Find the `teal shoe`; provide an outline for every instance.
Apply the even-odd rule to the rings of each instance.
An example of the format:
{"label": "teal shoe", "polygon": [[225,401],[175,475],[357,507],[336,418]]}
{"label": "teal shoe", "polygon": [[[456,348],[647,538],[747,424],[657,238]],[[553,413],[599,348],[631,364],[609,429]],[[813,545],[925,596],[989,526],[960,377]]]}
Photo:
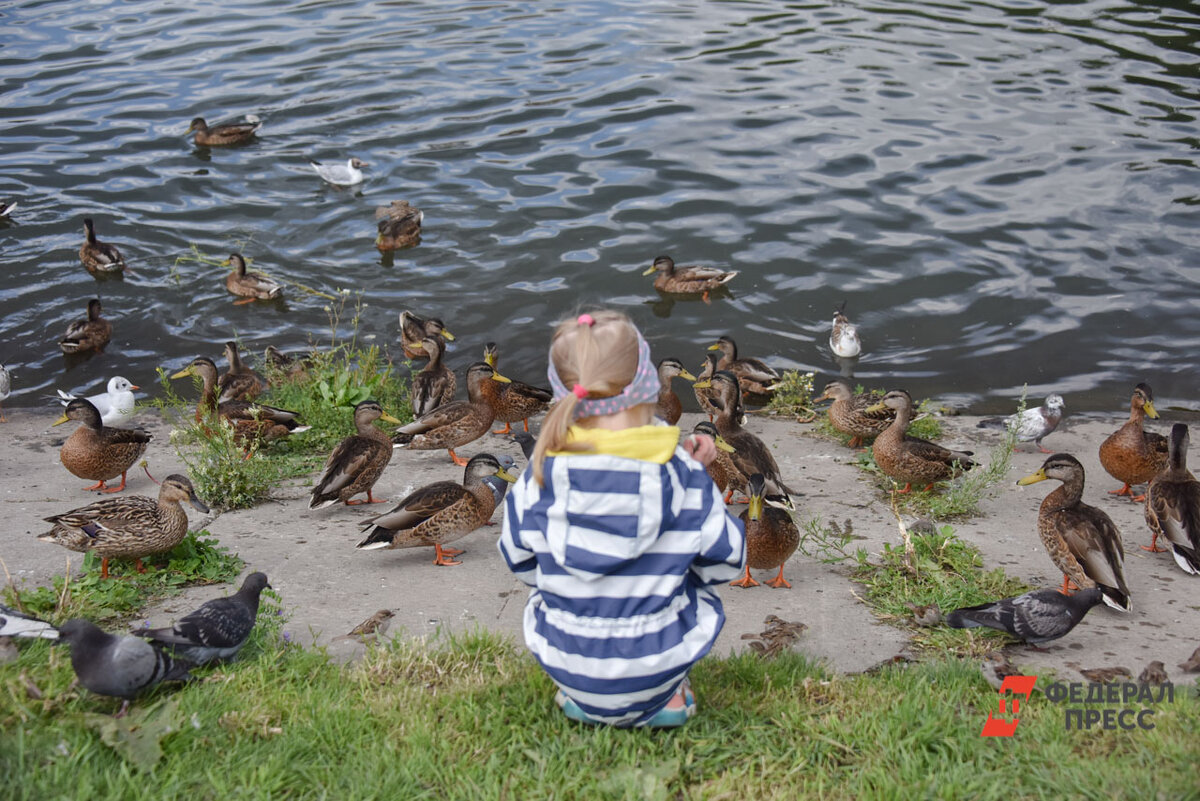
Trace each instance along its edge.
{"label": "teal shoe", "polygon": [[[684,725],[696,712],[696,702],[688,680],[684,679],[667,706],[661,709],[648,721],[639,725],[654,728],[672,728]],[[557,690],[555,697],[555,703],[569,719],[589,725],[600,725],[602,721],[597,720],[586,713],[570,698],[561,690]],[[682,698],[682,706],[670,708],[678,698]]]}

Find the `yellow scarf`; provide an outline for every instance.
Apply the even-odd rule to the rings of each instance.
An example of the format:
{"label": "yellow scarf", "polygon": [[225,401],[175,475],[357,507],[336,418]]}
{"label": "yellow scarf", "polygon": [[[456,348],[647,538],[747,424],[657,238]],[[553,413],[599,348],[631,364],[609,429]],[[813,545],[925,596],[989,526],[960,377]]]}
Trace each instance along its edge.
{"label": "yellow scarf", "polygon": [[584,451],[565,451],[549,452],[551,456],[589,454],[604,454],[661,464],[668,462],[673,456],[680,439],[680,431],[676,426],[649,425],[617,430],[573,426],[568,430],[567,443],[587,444],[591,447]]}

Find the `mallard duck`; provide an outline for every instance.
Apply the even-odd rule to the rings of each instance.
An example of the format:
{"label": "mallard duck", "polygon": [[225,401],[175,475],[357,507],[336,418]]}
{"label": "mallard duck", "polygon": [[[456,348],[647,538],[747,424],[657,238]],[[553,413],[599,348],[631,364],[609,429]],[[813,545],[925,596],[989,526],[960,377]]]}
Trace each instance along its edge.
{"label": "mallard duck", "polygon": [[18,202],[5,199],[0,199],[0,217],[8,217],[18,208]]}
{"label": "mallard duck", "polygon": [[474,441],[487,433],[495,417],[499,394],[496,390],[496,382],[509,383],[509,379],[496,372],[485,362],[476,362],[467,369],[466,381],[469,400],[448,403],[398,429],[391,440],[398,447],[407,447],[413,450],[430,450],[446,448],[454,463],[464,467],[468,461],[454,454],[454,449]]}
{"label": "mallard duck", "polygon": [[379,251],[390,251],[417,245],[420,241],[421,228],[424,213],[404,200],[391,201],[390,205],[377,207],[375,211],[378,233],[375,244]]}
{"label": "mallard duck", "polygon": [[86,318],[72,322],[58,345],[64,354],[75,354],[102,350],[109,343],[112,332],[112,325],[110,321],[101,317],[102,305],[100,299],[93,298],[88,301]]}
{"label": "mallard duck", "polygon": [[185,368],[171,375],[172,380],[190,376],[200,377],[202,384],[201,395],[196,408],[195,417],[196,423],[203,423],[215,414],[233,427],[235,439],[247,448],[251,441],[265,442],[309,430],[310,426],[301,425],[296,412],[262,404],[241,400],[217,402],[217,367],[208,357],[197,357]]}
{"label": "mallard duck", "polygon": [[266,362],[276,374],[291,381],[303,381],[309,377],[309,370],[315,365],[315,353],[311,351],[292,353],[284,353],[273,345],[268,345],[263,353]]}
{"label": "mallard duck", "polygon": [[429,355],[429,360],[423,369],[413,376],[411,390],[411,399],[414,416],[419,417],[432,411],[442,405],[452,401],[457,389],[457,381],[454,372],[441,363],[445,352],[445,340],[438,336],[428,336],[422,341],[423,351]]}
{"label": "mallard duck", "polygon": [[442,320],[435,318],[422,318],[406,310],[400,313],[401,340],[403,349],[406,357],[410,359],[427,358],[420,344],[426,336],[440,336],[449,341],[454,341],[455,337],[446,329]]}
{"label": "mallard duck", "polygon": [[1135,501],[1145,501],[1145,494],[1134,497],[1131,487],[1151,480],[1169,465],[1168,440],[1160,434],[1144,431],[1143,422],[1146,415],[1155,420],[1159,416],[1153,405],[1153,392],[1147,383],[1138,383],[1131,397],[1129,420],[1101,444],[1099,450],[1100,461],[1105,470],[1116,479],[1123,482],[1123,487],[1109,492],[1115,495],[1128,495]]}
{"label": "mallard duck", "polygon": [[271,300],[281,297],[284,286],[260,272],[247,271],[245,261],[242,255],[235,253],[221,264],[227,267],[232,265],[233,269],[226,275],[225,284],[228,292],[240,298],[234,305],[242,305],[258,300]]}
{"label": "mallard duck", "polygon": [[656,404],[655,415],[671,425],[675,425],[679,420],[682,414],[682,404],[679,397],[672,388],[671,383],[674,378],[679,377],[694,382],[698,379],[684,368],[680,360],[675,358],[665,358],[658,363],[658,376],[660,383],[660,388]]}
{"label": "mallard duck", "polygon": [[228,371],[220,377],[217,387],[220,401],[247,400],[253,399],[267,389],[269,385],[266,379],[245,365],[240,356],[237,344],[229,340],[225,345],[224,355],[229,365]]}
{"label": "mallard duck", "polygon": [[729,582],[731,586],[748,588],[759,584],[750,575],[750,569],[769,569],[779,566],[778,576],[764,583],[774,588],[792,587],[783,577],[783,564],[797,549],[800,539],[798,528],[788,510],[765,498],[765,481],[763,475],[757,473],[750,476],[748,483],[749,507],[740,515],[745,528],[746,552],[746,569],[743,579]]}
{"label": "mallard duck", "polygon": [[85,217],[84,221],[85,233],[85,241],[81,246],[79,252],[80,260],[91,274],[109,274],[121,272],[126,267],[125,262],[118,248],[113,244],[100,241],[96,238],[93,220]]}
{"label": "mallard duck", "polygon": [[1042,439],[1056,429],[1062,418],[1065,404],[1061,395],[1052,394],[1046,397],[1044,405],[1024,410],[1019,417],[1015,414],[1002,418],[987,418],[977,423],[978,428],[999,428],[1004,429],[1015,428],[1017,442],[1033,441],[1041,453],[1049,454],[1053,453],[1042,446]]}
{"label": "mallard duck", "polygon": [[[126,472],[144,453],[151,436],[141,429],[110,428],[103,425],[99,411],[87,399],[76,399],[69,402],[63,415],[52,424],[58,425],[74,420],[81,424],[64,443],[60,450],[60,459],[68,471],[81,478],[99,482],[84,489],[117,492],[123,490],[126,484]],[[106,482],[120,475],[121,484],[115,488],[106,488]]]}
{"label": "mallard duck", "polygon": [[494,512],[496,500],[492,488],[484,479],[489,476],[496,476],[507,482],[515,482],[515,477],[507,470],[514,464],[511,457],[480,453],[466,463],[463,484],[450,481],[439,481],[420,488],[403,499],[390,511],[360,524],[367,534],[355,547],[363,550],[392,549],[433,546],[435,550],[434,564],[444,566],[461,564],[448,558],[463,553],[457,549],[445,549],[444,545],[460,539],[486,523]]}
{"label": "mallard duck", "polygon": [[885,408],[894,410],[896,415],[890,426],[877,436],[872,446],[872,452],[876,463],[883,472],[898,483],[903,481],[905,485],[900,493],[910,492],[912,483],[926,483],[926,492],[937,482],[950,478],[957,471],[970,469],[977,464],[969,458],[974,452],[951,450],[932,442],[907,435],[906,430],[912,419],[913,407],[911,396],[905,390],[892,390],[883,399],[864,410],[867,415],[880,414]]}
{"label": "mallard duck", "polygon": [[1151,481],[1146,493],[1145,520],[1153,534],[1151,545],[1147,549],[1158,553],[1166,549],[1156,547],[1159,536],[1166,539],[1177,565],[1186,572],[1193,575],[1200,574],[1200,484],[1187,468],[1187,452],[1190,439],[1188,425],[1176,422],[1172,428],[1169,443],[1169,466]]}
{"label": "mallard duck", "polygon": [[201,513],[208,513],[209,509],[197,496],[192,484],[186,476],[173,473],[162,482],[157,500],[143,496],[104,499],[66,513],[45,518],[54,527],[48,532],[39,536],[38,540],[57,544],[77,552],[93,551],[101,556],[101,577],[108,578],[108,559],[113,558],[136,559],[136,570],[142,571],[141,560],[147,556],[171,550],[183,540],[188,531],[188,517],[179,502],[186,500]]}
{"label": "mallard duck", "polygon": [[660,292],[676,294],[701,294],[704,301],[709,303],[709,295],[711,291],[728,283],[737,275],[739,271],[724,271],[717,268],[697,266],[687,266],[677,267],[673,259],[665,254],[656,258],[650,268],[642,274],[647,275],[659,272],[653,284]]}
{"label": "mallard duck", "polygon": [[[9,396],[11,392],[11,386],[13,374],[4,364],[0,364],[0,401],[6,400]],[[7,422],[7,418],[4,415],[2,409],[0,409],[0,422]]]}
{"label": "mallard duck", "polygon": [[865,438],[874,438],[888,428],[895,418],[895,410],[885,407],[876,413],[867,413],[868,409],[876,405],[879,398],[871,393],[854,393],[847,381],[836,379],[826,384],[822,394],[813,401],[833,400],[828,410],[828,418],[832,426],[837,430],[852,437],[848,444],[851,448],[862,446]]}
{"label": "mallard duck", "polygon": [[[525,432],[529,431],[528,418],[546,410],[554,395],[549,390],[513,380],[498,387],[496,410],[496,421],[504,423],[504,428],[491,432],[495,434],[512,434],[511,424],[519,421],[523,423]],[[498,366],[498,349],[495,342],[487,342],[484,349],[484,361],[495,370]]]}
{"label": "mallard duck", "polygon": [[263,125],[261,119],[255,115],[249,114],[244,116],[244,122],[233,122],[221,123],[210,127],[202,117],[195,117],[184,135],[195,132],[194,143],[199,146],[223,146],[241,144],[251,140]]}
{"label": "mallard duck", "polygon": [[[123,377],[115,376],[108,381],[106,392],[86,397],[100,413],[102,423],[107,426],[127,419],[133,415],[135,406],[134,390],[140,390],[139,386],[133,384]],[[64,407],[78,396],[57,389],[58,398]]]}
{"label": "mallard duck", "polygon": [[793,508],[789,495],[796,494],[783,482],[777,462],[764,442],[756,435],[742,428],[741,394],[737,378],[730,371],[717,371],[709,381],[716,392],[710,401],[719,409],[714,425],[727,444],[732,447],[731,460],[738,473],[733,486],[748,494],[748,478],[755,474],[762,474],[765,481],[766,497],[781,504],[789,509]]}
{"label": "mallard duck", "polygon": [[711,422],[720,411],[711,401],[717,391],[712,387],[711,380],[717,369],[717,364],[722,354],[715,352],[708,352],[702,367],[693,383],[693,391],[702,412],[707,413]]}
{"label": "mallard duck", "polygon": [[1039,509],[1038,532],[1043,544],[1054,563],[1064,575],[1062,592],[1066,595],[1072,584],[1079,589],[1100,588],[1107,605],[1121,611],[1130,611],[1132,606],[1123,571],[1124,552],[1119,531],[1107,513],[1081,502],[1085,479],[1084,468],[1076,458],[1068,454],[1060,453],[1048,457],[1038,471],[1019,480],[1016,484],[1023,486],[1049,479],[1059,480],[1063,484],[1045,497]]}
{"label": "mallard duck", "polygon": [[361,168],[371,166],[370,164],[355,157],[350,157],[344,166],[335,164],[324,164],[310,159],[310,164],[322,180],[337,186],[352,186],[363,182],[364,178]]}
{"label": "mallard duck", "polygon": [[829,341],[830,348],[837,357],[848,359],[856,357],[861,353],[861,343],[856,327],[844,313],[846,302],[844,301],[834,314]]}
{"label": "mallard duck", "polygon": [[[389,462],[392,454],[392,445],[386,433],[372,424],[377,420],[399,425],[399,420],[385,412],[376,400],[364,400],[354,407],[354,423],[358,433],[342,440],[329,456],[321,475],[311,492],[310,509],[324,508],[340,501],[348,506],[366,503],[385,503],[385,499],[373,499],[372,489]],[[353,500],[353,495],[366,492],[366,500]]]}
{"label": "mallard duck", "polygon": [[712,438],[717,449],[716,457],[705,469],[724,496],[725,503],[729,503],[733,493],[738,486],[736,482],[740,479],[740,473],[732,461],[730,454],[734,452],[733,447],[720,435],[714,423],[707,421],[700,421],[693,429],[693,434],[703,434]]}
{"label": "mallard duck", "polygon": [[736,344],[730,336],[721,336],[715,344],[708,346],[710,351],[719,351],[721,356],[716,366],[718,370],[728,370],[738,378],[743,394],[771,394],[781,377],[778,372],[757,358],[739,358]]}

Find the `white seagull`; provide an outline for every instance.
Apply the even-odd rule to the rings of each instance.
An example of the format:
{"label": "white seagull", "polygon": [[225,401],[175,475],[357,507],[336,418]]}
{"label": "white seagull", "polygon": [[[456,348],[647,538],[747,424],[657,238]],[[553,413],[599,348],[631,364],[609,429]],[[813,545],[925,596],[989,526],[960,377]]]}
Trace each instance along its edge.
{"label": "white seagull", "polygon": [[[127,420],[133,415],[135,403],[133,391],[141,388],[122,377],[116,376],[109,380],[106,392],[94,395],[87,398],[100,412],[103,424],[107,426]],[[78,396],[57,389],[60,402],[65,406]]]}
{"label": "white seagull", "polygon": [[358,184],[363,182],[364,176],[360,168],[370,166],[370,164],[352,156],[347,162],[345,166],[339,165],[327,165],[310,159],[310,164],[321,178],[329,183],[340,186],[349,186]]}

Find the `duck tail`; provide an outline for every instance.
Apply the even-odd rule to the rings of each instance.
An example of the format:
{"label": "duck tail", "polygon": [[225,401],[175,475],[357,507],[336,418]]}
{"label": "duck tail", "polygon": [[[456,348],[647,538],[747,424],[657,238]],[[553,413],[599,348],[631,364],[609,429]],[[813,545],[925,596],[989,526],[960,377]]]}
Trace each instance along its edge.
{"label": "duck tail", "polygon": [[1132,611],[1131,599],[1127,593],[1119,589],[1100,585],[1102,593],[1103,601],[1106,605],[1118,611],[1127,612]]}
{"label": "duck tail", "polygon": [[374,526],[364,539],[357,543],[355,547],[362,550],[375,550],[387,548],[391,546],[395,532],[381,526]]}

